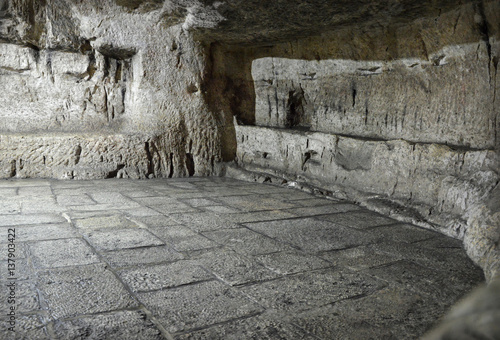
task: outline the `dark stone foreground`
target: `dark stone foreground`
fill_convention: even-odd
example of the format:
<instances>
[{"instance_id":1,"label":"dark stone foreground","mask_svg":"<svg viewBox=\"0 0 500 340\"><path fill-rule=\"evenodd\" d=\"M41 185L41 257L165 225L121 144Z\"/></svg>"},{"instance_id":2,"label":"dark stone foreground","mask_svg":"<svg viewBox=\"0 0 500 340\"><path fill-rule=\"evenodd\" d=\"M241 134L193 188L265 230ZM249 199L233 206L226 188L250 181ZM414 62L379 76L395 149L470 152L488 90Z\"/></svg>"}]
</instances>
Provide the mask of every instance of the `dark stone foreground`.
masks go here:
<instances>
[{"instance_id":1,"label":"dark stone foreground","mask_svg":"<svg viewBox=\"0 0 500 340\"><path fill-rule=\"evenodd\" d=\"M179 179L136 181L131 180L67 181L41 180L6 180L0 182L0 281L2 289L0 307L0 339L406 339L417 338L436 323L449 307L484 279L481 271L468 259L459 241L374 213L349 202L325 199L295 190L222 178ZM8 331L10 307L15 307L15 332ZM8 268L9 244L15 244L14 256ZM14 302L8 300L14 282Z\"/></svg>"}]
</instances>

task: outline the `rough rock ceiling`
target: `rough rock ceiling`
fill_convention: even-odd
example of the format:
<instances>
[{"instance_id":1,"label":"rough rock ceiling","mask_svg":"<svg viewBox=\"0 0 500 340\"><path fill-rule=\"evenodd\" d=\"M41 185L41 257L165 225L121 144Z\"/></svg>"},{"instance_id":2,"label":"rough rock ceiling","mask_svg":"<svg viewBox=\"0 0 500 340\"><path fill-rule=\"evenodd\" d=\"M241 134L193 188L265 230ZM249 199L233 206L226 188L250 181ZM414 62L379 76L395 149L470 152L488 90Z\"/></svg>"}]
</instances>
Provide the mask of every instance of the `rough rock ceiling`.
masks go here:
<instances>
[{"instance_id":1,"label":"rough rock ceiling","mask_svg":"<svg viewBox=\"0 0 500 340\"><path fill-rule=\"evenodd\" d=\"M316 35L332 30L354 25L362 27L371 26L378 27L407 22L418 18L430 16L437 16L446 11L465 3L474 2L469 0L426 0L422 1L414 0L356 0L235 0L216 1L212 0L172 0L164 3L168 20L177 17L184 22L185 28L196 30L200 36L222 42L240 44L248 44L276 42ZM116 0L123 4L125 0Z\"/></svg>"},{"instance_id":2,"label":"rough rock ceiling","mask_svg":"<svg viewBox=\"0 0 500 340\"><path fill-rule=\"evenodd\" d=\"M65 14L69 8L84 7L106 17L121 11L125 11L139 15L156 11L164 24L168 26L182 24L183 28L196 34L199 39L232 44L248 44L252 45L282 42L316 35L346 27L359 27L365 29L377 28L403 23L427 16L435 17L465 3L474 2L484 3L489 1L465 0L359 0L355 1L349 0L108 0L104 1L92 0L45 0L41 1L29 0L0 0L0 38L8 40L13 35L12 29L6 30L11 18L19 17L30 26L30 35L35 38L40 35L46 22L45 13L51 22L53 15L47 15L52 12L57 14L59 26L70 27L74 18ZM18 25L14 30L19 30L22 26ZM62 26L61 21L69 21Z\"/></svg>"}]
</instances>

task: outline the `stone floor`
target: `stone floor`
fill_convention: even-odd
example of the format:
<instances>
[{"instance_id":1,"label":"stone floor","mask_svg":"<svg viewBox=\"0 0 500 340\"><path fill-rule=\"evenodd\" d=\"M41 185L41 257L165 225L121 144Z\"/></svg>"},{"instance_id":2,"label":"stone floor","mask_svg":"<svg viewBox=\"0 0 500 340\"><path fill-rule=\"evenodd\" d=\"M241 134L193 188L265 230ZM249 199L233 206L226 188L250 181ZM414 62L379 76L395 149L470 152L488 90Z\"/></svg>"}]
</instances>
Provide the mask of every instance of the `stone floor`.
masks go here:
<instances>
[{"instance_id":1,"label":"stone floor","mask_svg":"<svg viewBox=\"0 0 500 340\"><path fill-rule=\"evenodd\" d=\"M398 222L345 201L329 200L291 189L222 178L179 179L136 181L131 180L69 181L37 180L0 180L0 214L1 294L0 339L356 339L418 339L453 303L483 280L482 273L465 255L460 242L414 226Z\"/></svg>"}]
</instances>

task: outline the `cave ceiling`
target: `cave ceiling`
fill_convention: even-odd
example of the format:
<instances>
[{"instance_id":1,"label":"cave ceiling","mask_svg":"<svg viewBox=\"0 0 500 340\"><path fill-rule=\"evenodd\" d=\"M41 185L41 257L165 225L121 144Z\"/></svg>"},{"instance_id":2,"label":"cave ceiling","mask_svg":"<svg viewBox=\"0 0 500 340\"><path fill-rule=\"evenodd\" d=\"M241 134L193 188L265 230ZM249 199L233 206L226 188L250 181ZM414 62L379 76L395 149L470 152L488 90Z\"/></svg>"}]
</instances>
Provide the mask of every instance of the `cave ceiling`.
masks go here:
<instances>
[{"instance_id":1,"label":"cave ceiling","mask_svg":"<svg viewBox=\"0 0 500 340\"><path fill-rule=\"evenodd\" d=\"M262 45L298 39L348 27L367 30L401 24L425 17L437 17L442 13L469 2L475 2L470 0L381 0L377 1L365 0L352 1L348 0L105 0L0 0L0 23L5 29L0 31L0 40L10 40L6 28L13 18L24 17L24 21L33 27L32 31L41 30L46 21L43 14L44 8L51 7L51 12L64 12L71 8L92 8L95 14L104 16L119 12L126 12L139 15L155 12L159 14L160 21L167 26L182 24L185 30L192 32L198 39L227 44Z\"/></svg>"}]
</instances>

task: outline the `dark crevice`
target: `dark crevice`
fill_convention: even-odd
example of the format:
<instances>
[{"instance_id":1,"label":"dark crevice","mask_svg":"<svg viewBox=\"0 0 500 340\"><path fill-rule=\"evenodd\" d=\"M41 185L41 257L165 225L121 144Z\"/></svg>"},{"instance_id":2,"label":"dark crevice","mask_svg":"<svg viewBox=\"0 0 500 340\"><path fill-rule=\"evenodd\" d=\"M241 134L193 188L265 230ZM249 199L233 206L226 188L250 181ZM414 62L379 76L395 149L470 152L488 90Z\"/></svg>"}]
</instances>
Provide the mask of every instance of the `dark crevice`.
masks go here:
<instances>
[{"instance_id":1,"label":"dark crevice","mask_svg":"<svg viewBox=\"0 0 500 340\"><path fill-rule=\"evenodd\" d=\"M468 152L495 151L494 147L475 148L470 146L464 145L459 145L448 143L444 143L428 141L429 142L421 141L416 141L405 139L396 139L368 136L356 135L341 133L327 133L319 131L312 131L298 128L290 129L275 127L257 127L261 129L281 130L286 131L292 133L302 134L307 136L310 133L316 132L334 136L335 137L341 137L353 139L363 141L384 142L397 141L401 141L406 142L413 146L418 145L440 145L445 146L449 148L453 151Z\"/></svg>"},{"instance_id":2,"label":"dark crevice","mask_svg":"<svg viewBox=\"0 0 500 340\"><path fill-rule=\"evenodd\" d=\"M107 78L109 75L109 71L111 66L110 59L108 56L104 56L104 65L103 70L104 74L104 78Z\"/></svg>"},{"instance_id":3,"label":"dark crevice","mask_svg":"<svg viewBox=\"0 0 500 340\"><path fill-rule=\"evenodd\" d=\"M16 160L12 160L14 161L11 161L11 167L9 176L11 177L15 177L17 173Z\"/></svg>"},{"instance_id":4,"label":"dark crevice","mask_svg":"<svg viewBox=\"0 0 500 340\"><path fill-rule=\"evenodd\" d=\"M186 153L186 168L190 177L194 176L195 172L195 164L193 155L190 153Z\"/></svg>"},{"instance_id":5,"label":"dark crevice","mask_svg":"<svg viewBox=\"0 0 500 340\"><path fill-rule=\"evenodd\" d=\"M87 69L86 73L89 77L90 80L94 75L96 71L96 62L95 53L89 53L89 65Z\"/></svg>"},{"instance_id":6,"label":"dark crevice","mask_svg":"<svg viewBox=\"0 0 500 340\"><path fill-rule=\"evenodd\" d=\"M314 151L309 151L304 153L302 164L302 171L304 171L306 170L306 166L307 162L311 159L313 155L318 154Z\"/></svg>"},{"instance_id":7,"label":"dark crevice","mask_svg":"<svg viewBox=\"0 0 500 340\"><path fill-rule=\"evenodd\" d=\"M294 90L289 91L289 95L286 104L286 116L285 127L290 128L295 127L304 124L304 110L303 106L304 98L304 93L302 89Z\"/></svg>"},{"instance_id":8,"label":"dark crevice","mask_svg":"<svg viewBox=\"0 0 500 340\"><path fill-rule=\"evenodd\" d=\"M169 171L168 178L172 178L174 173L173 156L175 155L172 153L170 153L169 158L170 162L169 163Z\"/></svg>"},{"instance_id":9,"label":"dark crevice","mask_svg":"<svg viewBox=\"0 0 500 340\"><path fill-rule=\"evenodd\" d=\"M150 144L149 142L145 142L145 150L148 162L147 169L148 167L147 173L147 177L154 174L154 169L153 158L150 149Z\"/></svg>"},{"instance_id":10,"label":"dark crevice","mask_svg":"<svg viewBox=\"0 0 500 340\"><path fill-rule=\"evenodd\" d=\"M74 154L75 160L74 162L76 166L80 161L82 151L82 147L79 145L77 145L77 148L76 146Z\"/></svg>"},{"instance_id":11,"label":"dark crevice","mask_svg":"<svg viewBox=\"0 0 500 340\"><path fill-rule=\"evenodd\" d=\"M477 23L477 26L482 39L485 43L487 48L488 58L488 68L490 79L490 85L491 83L491 68L492 54L492 50L490 42L490 37L489 30L486 18L484 4L483 2L478 2L480 3L475 4L475 8L476 12L480 15L481 21Z\"/></svg>"},{"instance_id":12,"label":"dark crevice","mask_svg":"<svg viewBox=\"0 0 500 340\"><path fill-rule=\"evenodd\" d=\"M123 164L118 164L116 169L112 171L108 172L108 173L105 178L107 179L112 178L116 178L118 174L118 172L124 168L126 166Z\"/></svg>"},{"instance_id":13,"label":"dark crevice","mask_svg":"<svg viewBox=\"0 0 500 340\"><path fill-rule=\"evenodd\" d=\"M123 66L121 62L117 60L116 63L116 70L114 79L115 83L119 83L122 79Z\"/></svg>"},{"instance_id":14,"label":"dark crevice","mask_svg":"<svg viewBox=\"0 0 500 340\"><path fill-rule=\"evenodd\" d=\"M357 91L355 87L353 87L352 90L352 105L353 109L355 107L356 99Z\"/></svg>"}]
</instances>

